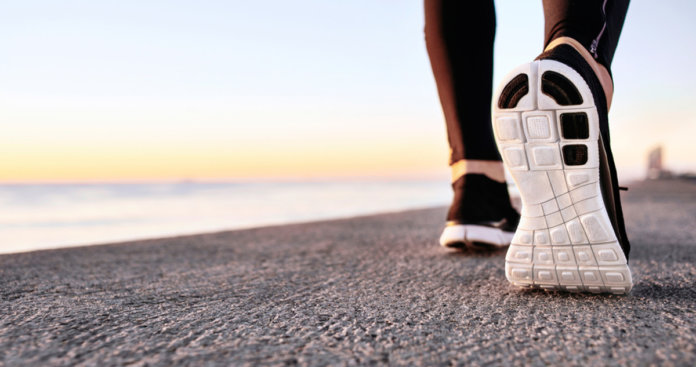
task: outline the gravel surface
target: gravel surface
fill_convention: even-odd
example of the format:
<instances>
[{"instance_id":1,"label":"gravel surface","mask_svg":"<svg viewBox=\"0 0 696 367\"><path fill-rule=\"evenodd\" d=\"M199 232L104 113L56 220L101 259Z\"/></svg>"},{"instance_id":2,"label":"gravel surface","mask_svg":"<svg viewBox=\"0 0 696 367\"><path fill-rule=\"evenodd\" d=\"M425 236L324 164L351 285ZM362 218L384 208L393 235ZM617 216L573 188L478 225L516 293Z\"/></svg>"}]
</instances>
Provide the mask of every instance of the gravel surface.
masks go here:
<instances>
[{"instance_id":1,"label":"gravel surface","mask_svg":"<svg viewBox=\"0 0 696 367\"><path fill-rule=\"evenodd\" d=\"M630 262L637 283L629 296L570 294L520 290L509 285L504 276L504 253L453 253L436 245L445 214L444 207L366 217L135 242L0 256L0 365L228 365L287 364L320 365L387 364L404 365L486 364L497 365L696 365L696 183L675 180L634 184L624 197L628 228L633 247Z\"/></svg>"}]
</instances>

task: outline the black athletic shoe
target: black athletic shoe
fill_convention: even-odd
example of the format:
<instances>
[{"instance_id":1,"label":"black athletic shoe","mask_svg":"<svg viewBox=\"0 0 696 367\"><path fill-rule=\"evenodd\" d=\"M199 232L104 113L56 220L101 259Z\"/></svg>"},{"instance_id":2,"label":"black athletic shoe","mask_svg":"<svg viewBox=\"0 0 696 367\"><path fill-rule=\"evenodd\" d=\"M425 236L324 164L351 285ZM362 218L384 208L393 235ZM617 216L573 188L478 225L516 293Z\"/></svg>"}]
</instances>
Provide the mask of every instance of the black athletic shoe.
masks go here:
<instances>
[{"instance_id":1,"label":"black athletic shoe","mask_svg":"<svg viewBox=\"0 0 696 367\"><path fill-rule=\"evenodd\" d=\"M457 248L486 249L505 247L509 245L519 220L519 214L511 205L506 183L501 183L480 174L466 174L453 183L454 199L447 217L447 224L440 238L440 245L447 247Z\"/></svg>"},{"instance_id":2,"label":"black athletic shoe","mask_svg":"<svg viewBox=\"0 0 696 367\"><path fill-rule=\"evenodd\" d=\"M561 45L541 55L531 63L520 66L506 77L495 95L493 124L497 143L505 164L518 186L522 201L522 217L506 257L506 278L515 285L578 291L628 293L632 287L632 278L627 262L630 247L625 231L614 162L609 144L608 114L605 94L597 77L580 53L569 45Z\"/></svg>"}]
</instances>

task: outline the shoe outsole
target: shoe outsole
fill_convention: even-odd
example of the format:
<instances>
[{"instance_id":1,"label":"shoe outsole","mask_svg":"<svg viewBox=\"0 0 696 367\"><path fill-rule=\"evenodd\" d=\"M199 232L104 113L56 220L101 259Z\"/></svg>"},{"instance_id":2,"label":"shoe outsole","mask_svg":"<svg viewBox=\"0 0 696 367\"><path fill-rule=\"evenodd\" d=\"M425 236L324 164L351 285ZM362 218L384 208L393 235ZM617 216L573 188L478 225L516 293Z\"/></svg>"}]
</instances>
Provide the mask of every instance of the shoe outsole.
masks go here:
<instances>
[{"instance_id":1,"label":"shoe outsole","mask_svg":"<svg viewBox=\"0 0 696 367\"><path fill-rule=\"evenodd\" d=\"M518 187L522 201L521 219L506 256L505 275L513 285L563 291L626 294L631 290L633 282L626 258L618 241L606 210L599 183L599 147L600 141L599 120L592 93L587 84L577 72L565 64L551 60L539 60L519 67L508 74L496 92L493 113L493 126L496 142L505 164ZM528 78L528 93L511 104L501 103L501 93L512 83L520 83L522 73ZM548 79L543 76L553 75L554 85L544 85Z\"/></svg>"},{"instance_id":2,"label":"shoe outsole","mask_svg":"<svg viewBox=\"0 0 696 367\"><path fill-rule=\"evenodd\" d=\"M513 237L514 233L504 231L498 228L494 228L486 226L467 224L446 225L440 238L440 243L442 247L454 248L485 249L496 249L508 247Z\"/></svg>"}]
</instances>

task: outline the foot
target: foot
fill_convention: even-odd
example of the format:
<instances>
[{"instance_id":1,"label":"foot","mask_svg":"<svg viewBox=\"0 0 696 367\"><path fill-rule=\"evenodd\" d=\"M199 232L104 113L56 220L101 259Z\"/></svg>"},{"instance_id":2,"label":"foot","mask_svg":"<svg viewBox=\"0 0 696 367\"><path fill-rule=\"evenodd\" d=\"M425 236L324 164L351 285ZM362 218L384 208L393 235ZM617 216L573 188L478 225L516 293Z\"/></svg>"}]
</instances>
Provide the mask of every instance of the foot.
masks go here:
<instances>
[{"instance_id":1,"label":"foot","mask_svg":"<svg viewBox=\"0 0 696 367\"><path fill-rule=\"evenodd\" d=\"M568 45L574 48L585 60L588 65L592 68L602 87L606 100L608 110L610 109L613 96L613 81L609 72L605 67L597 62L590 53L581 43L574 39L569 37L560 37L550 42L544 51L547 52L560 45Z\"/></svg>"},{"instance_id":2,"label":"foot","mask_svg":"<svg viewBox=\"0 0 696 367\"><path fill-rule=\"evenodd\" d=\"M446 226L440 238L440 244L445 247L455 248L482 249L494 249L509 246L519 219L519 214L511 205L506 183L494 180L483 174L465 174L453 183L455 197L448 214Z\"/></svg>"},{"instance_id":3,"label":"foot","mask_svg":"<svg viewBox=\"0 0 696 367\"><path fill-rule=\"evenodd\" d=\"M499 150L519 189L522 201L522 216L506 257L506 278L517 286L574 291L629 293L633 283L627 260L630 246L625 231L614 164L609 144L607 103L603 87L592 68L579 52L569 45L559 45L543 54L531 63L520 66L506 77L494 97L494 131Z\"/></svg>"}]
</instances>

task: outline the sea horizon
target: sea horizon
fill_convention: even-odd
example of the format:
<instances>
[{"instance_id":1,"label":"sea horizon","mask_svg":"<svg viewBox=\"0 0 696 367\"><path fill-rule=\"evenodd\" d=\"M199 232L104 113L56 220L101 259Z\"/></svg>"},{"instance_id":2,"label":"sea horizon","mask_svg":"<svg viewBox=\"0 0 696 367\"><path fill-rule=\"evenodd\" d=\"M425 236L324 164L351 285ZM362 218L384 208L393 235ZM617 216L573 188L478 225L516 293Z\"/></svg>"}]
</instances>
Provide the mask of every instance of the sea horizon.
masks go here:
<instances>
[{"instance_id":1,"label":"sea horizon","mask_svg":"<svg viewBox=\"0 0 696 367\"><path fill-rule=\"evenodd\" d=\"M86 182L50 182L0 183L0 254L100 244L193 234L341 218L445 205L452 199L449 181L443 179L323 178L298 179L289 178L282 180L245 179L237 180L187 180Z\"/></svg>"}]
</instances>

